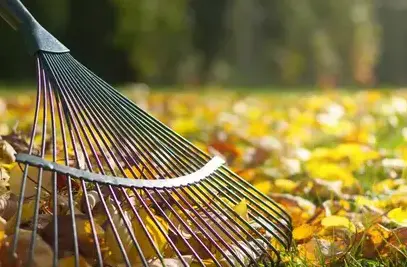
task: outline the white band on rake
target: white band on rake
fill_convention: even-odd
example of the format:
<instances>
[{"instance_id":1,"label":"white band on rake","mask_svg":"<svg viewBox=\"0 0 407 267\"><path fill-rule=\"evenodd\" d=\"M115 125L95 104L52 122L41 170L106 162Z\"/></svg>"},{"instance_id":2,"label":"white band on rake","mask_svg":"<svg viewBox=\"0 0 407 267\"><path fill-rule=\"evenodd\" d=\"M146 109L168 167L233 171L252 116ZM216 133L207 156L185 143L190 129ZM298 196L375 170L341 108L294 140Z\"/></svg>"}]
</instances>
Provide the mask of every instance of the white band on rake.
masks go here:
<instances>
[{"instance_id":1,"label":"white band on rake","mask_svg":"<svg viewBox=\"0 0 407 267\"><path fill-rule=\"evenodd\" d=\"M104 184L117 185L128 187L157 189L180 187L196 183L204 179L213 173L225 163L223 159L217 156L213 158L200 169L192 173L187 175L169 179L146 180L142 179L133 179L104 175L83 170L47 161L40 157L31 155L18 153L16 156L16 161L21 163L42 168L49 171L55 171L62 174L71 176L76 178L80 178L90 182L95 182Z\"/></svg>"}]
</instances>

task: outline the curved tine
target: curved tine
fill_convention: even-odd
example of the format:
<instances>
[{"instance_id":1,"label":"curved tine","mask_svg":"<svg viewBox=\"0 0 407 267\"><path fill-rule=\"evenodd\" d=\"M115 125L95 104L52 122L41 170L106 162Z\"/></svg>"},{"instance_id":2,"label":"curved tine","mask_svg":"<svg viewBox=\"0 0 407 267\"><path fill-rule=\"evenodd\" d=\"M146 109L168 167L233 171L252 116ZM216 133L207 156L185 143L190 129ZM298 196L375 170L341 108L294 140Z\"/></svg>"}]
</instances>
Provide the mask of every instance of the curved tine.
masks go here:
<instances>
[{"instance_id":1,"label":"curved tine","mask_svg":"<svg viewBox=\"0 0 407 267\"><path fill-rule=\"evenodd\" d=\"M228 245L226 243L223 245ZM158 191L157 193L160 195ZM240 245L238 243L235 244ZM220 251L222 252L221 248ZM236 258L238 259L237 255ZM149 147L150 149L152 148L150 147ZM165 200L163 197L164 201L165 201ZM224 256L227 257L227 255ZM232 249L231 251L233 251ZM106 104L107 104L107 103L106 102ZM205 232L205 231L204 230L204 232Z\"/></svg>"},{"instance_id":2,"label":"curved tine","mask_svg":"<svg viewBox=\"0 0 407 267\"><path fill-rule=\"evenodd\" d=\"M81 70L79 71L86 72L84 75L87 75L89 79L92 79L95 85L100 87L98 93L107 97L111 100L112 98L116 100L120 105L125 107L134 112L133 117L138 118L144 119L137 122L142 123L149 126L152 134L155 133L160 133L153 135L157 138L169 135L164 133L163 129L167 129L170 134L171 139L164 139L165 141L169 141L173 142L176 137L180 138L190 145L186 146L196 150L194 155L199 157L197 158L203 159L201 163L205 162L210 159L210 157L195 147L188 141L184 138L176 133L144 111L139 108L133 103L101 79L94 74L80 63L73 58L72 59L76 66L76 70ZM192 152L185 149L185 147L181 147L186 152Z\"/></svg>"},{"instance_id":3,"label":"curved tine","mask_svg":"<svg viewBox=\"0 0 407 267\"><path fill-rule=\"evenodd\" d=\"M29 249L29 256L28 267L33 263L34 255L34 250L36 241L38 222L40 203L41 191L43 175L43 168L40 166L38 174L37 191L35 201L33 223L31 242ZM44 158L45 156L47 123L48 101L47 96L49 90L48 85L48 80L46 74L44 70L42 70L43 74L42 75L43 93L42 91L43 105L43 124L42 131L41 152L41 157Z\"/></svg>"},{"instance_id":4,"label":"curved tine","mask_svg":"<svg viewBox=\"0 0 407 267\"><path fill-rule=\"evenodd\" d=\"M112 101L103 94L100 89L96 88L97 84L91 79L94 77L88 76L86 72L85 74L83 69L75 68L75 70L81 73L84 77L83 82L90 88L94 88L94 90L84 90L83 94L84 93L91 103L91 107L98 109L95 112L99 111L100 116L106 119L114 122L116 127L117 127L121 130L121 134L127 137L127 141L130 142L133 147L135 147L138 153L144 155L145 150L138 150L138 143L134 142L134 140L144 140L141 143L145 144L146 143L143 133L138 131L140 127L140 129L148 132L149 130L142 127L139 123L139 118L129 117L127 116L131 115L121 109L117 109L117 106L113 107ZM129 123L125 124L123 121L123 117L130 119L135 119L134 122L139 128L135 128ZM153 143L157 149L164 149L166 148L158 145L157 140L148 139ZM110 125L104 125L110 128L110 133L115 136L116 129ZM171 170L177 165L172 164L171 168L167 166L168 169L162 168L160 169L164 171ZM109 109L109 112L106 112L105 107L107 105L114 109ZM144 158L148 161L152 154L150 154ZM106 114L109 118L102 116ZM130 138L128 133L132 133ZM157 167L162 167L159 163ZM103 97L100 100L99 97ZM118 112L120 114L114 114ZM121 103L116 103L119 105ZM159 171L155 169L155 171ZM125 150L124 148L121 149Z\"/></svg>"},{"instance_id":5,"label":"curved tine","mask_svg":"<svg viewBox=\"0 0 407 267\"><path fill-rule=\"evenodd\" d=\"M152 201L156 203L158 208L160 208L159 206L155 201L153 197L152 198L148 191L147 192L152 200ZM165 215L165 213L161 210L163 215ZM168 220L168 218L167 217L167 221L169 221L170 224L172 222ZM210 254L210 251L205 247L206 251L207 249ZM193 231L190 230L193 235L194 235ZM179 215L175 213L176 217L177 216ZM198 255L195 254L195 257L196 255L199 259ZM186 244L189 246L189 245L187 242ZM165 201L164 197L163 200ZM198 240L202 243L199 239ZM193 249L192 252L194 253ZM170 206L169 206L170 208L172 207Z\"/></svg>"},{"instance_id":6,"label":"curved tine","mask_svg":"<svg viewBox=\"0 0 407 267\"><path fill-rule=\"evenodd\" d=\"M53 80L57 86L58 91L59 99L62 100L62 104L64 115L66 119L69 134L76 158L78 158L78 148L75 139L75 135L74 131L77 133L76 127L73 120L72 115L71 117L72 112L68 104L64 100L63 92L60 90L65 87L56 76L52 69L49 67L50 65L47 60L45 52L43 55L45 60L47 63L48 68L52 74ZM101 250L98 239L96 231L95 224L92 213L90 207L87 191L86 185L83 179L80 179L83 192L84 193L86 206L88 210L88 215L91 226L95 247L97 254L97 259L99 266L103 266L103 262ZM84 155L87 160L87 153L85 149L81 151ZM88 160L86 165L90 166L90 162ZM84 147L80 139L81 146Z\"/></svg>"},{"instance_id":7,"label":"curved tine","mask_svg":"<svg viewBox=\"0 0 407 267\"><path fill-rule=\"evenodd\" d=\"M211 180L210 181L209 179L205 181L210 184L212 187L216 188L223 187L221 188L225 189L220 191L222 195L223 195L230 201L235 204L238 202L232 198L231 196L235 197L238 201L239 197L229 188L224 186L215 179L213 179L217 184L218 185L214 185ZM274 221L265 220L273 227L274 231L275 230L280 234L286 239L288 240L289 238L286 233L281 230L279 226L285 227L280 223L282 222L277 221L280 225L276 225ZM269 215L273 217L273 220L278 220L268 212L258 203L254 201L246 194L242 194L242 197L247 198L250 202L251 204L264 212ZM252 215L253 219L262 226L266 229L268 228L264 223L259 220L259 219ZM248 208L253 211L256 215L263 217L265 217L256 210L251 207ZM282 245L287 244L283 241L282 241L278 236L277 238ZM234 186L228 185L230 186L237 191Z\"/></svg>"},{"instance_id":8,"label":"curved tine","mask_svg":"<svg viewBox=\"0 0 407 267\"><path fill-rule=\"evenodd\" d=\"M135 112L135 114L144 118L150 123L151 123L155 126L155 130L157 130L161 132L165 132L169 133L172 139L176 139L190 148L194 150L198 153L201 158L202 156L205 160L209 160L209 156L205 153L196 147L190 142L185 138L180 135L161 122L154 118L149 114L145 111L140 108L127 98L99 77L93 73L87 68L88 73L93 76L96 81L105 89L113 95L110 96L115 96L115 98L120 100L124 106ZM80 66L83 65L75 59L76 64Z\"/></svg>"},{"instance_id":9,"label":"curved tine","mask_svg":"<svg viewBox=\"0 0 407 267\"><path fill-rule=\"evenodd\" d=\"M239 245L238 242L237 245ZM250 256L249 254L248 256Z\"/></svg>"},{"instance_id":10,"label":"curved tine","mask_svg":"<svg viewBox=\"0 0 407 267\"><path fill-rule=\"evenodd\" d=\"M279 206L277 205L276 204L274 201L260 193L255 189L257 193L259 193L261 197L266 198L269 203L271 203L279 209L282 213L286 215L286 218L282 218L286 220L284 221L287 221L287 224L291 224L289 215ZM268 205L270 209L273 209L271 210L275 211L275 208ZM191 151L185 151L188 153ZM280 212L276 212L277 214ZM241 177L240 180L242 180ZM259 198L258 195L257 198ZM250 187L252 187L251 185Z\"/></svg>"},{"instance_id":11,"label":"curved tine","mask_svg":"<svg viewBox=\"0 0 407 267\"><path fill-rule=\"evenodd\" d=\"M85 137L86 140L97 161L98 166L101 172L105 172L101 166L100 160L98 158L91 142L84 129L80 123L78 128L75 122L76 115L74 115L79 113L75 105L72 106L69 96L66 95L66 91L61 86L60 90L61 94L61 98L65 100L68 105L68 101L69 102L74 112L70 114L70 118L72 118L75 120L72 120L74 127L73 127L77 135L87 163L89 170L93 172L93 169L86 151L84 144L80 135L78 129L79 128ZM122 242L118 234L116 227L113 222L112 217L108 209L99 185L96 183L95 185L103 207L113 231L115 237L120 249L122 253L127 266L131 266L128 256L125 250ZM59 68L63 65L56 61L53 62L53 55L47 58L52 63L48 65L51 69L55 68ZM65 82L56 75L54 75L54 78L62 83ZM60 55L55 55L57 60Z\"/></svg>"},{"instance_id":12,"label":"curved tine","mask_svg":"<svg viewBox=\"0 0 407 267\"><path fill-rule=\"evenodd\" d=\"M155 203L155 200L153 198L152 199ZM148 190L147 193L149 193ZM165 214L164 212L163 214ZM150 196L151 198L151 195ZM158 207L159 207L159 206L158 205ZM170 222L170 221L169 220L169 222ZM192 233L193 233L193 232L192 231ZM189 244L188 243L188 245L189 245ZM210 252L209 251L209 253L210 253ZM196 254L196 256L197 256L197 255Z\"/></svg>"},{"instance_id":13,"label":"curved tine","mask_svg":"<svg viewBox=\"0 0 407 267\"><path fill-rule=\"evenodd\" d=\"M115 198L116 205L117 205L122 216L123 218L123 212L113 191L111 187L109 186L110 189L114 198ZM128 228L129 231L131 235L132 235L133 242L137 247L138 245L138 243L132 233L130 229ZM162 254L161 256L159 252L159 251L156 249L157 254L163 262ZM111 168L111 170L114 174L115 176L115 172L113 168ZM115 155L113 154L112 155L115 159ZM98 142L97 138L95 141ZM124 190L123 192L126 194L126 193ZM124 172L122 168L123 174ZM117 159L116 162L118 162ZM119 163L118 166L120 166ZM146 264L148 263L146 262L145 262ZM151 237L150 239L152 240ZM128 227L130 226L126 226ZM153 243L152 245L154 245ZM143 255L142 257L144 257Z\"/></svg>"},{"instance_id":14,"label":"curved tine","mask_svg":"<svg viewBox=\"0 0 407 267\"><path fill-rule=\"evenodd\" d=\"M115 133L115 128L118 125L111 125L104 123L101 124L101 122L98 117L105 118L107 121L108 119L103 116L104 112L96 113L101 110L99 108L98 111L93 111L92 107L93 108L104 105L100 103L95 105L93 101L86 109L91 111L91 114L87 113L95 118L96 122L100 128L105 134L109 139L109 141L112 141L110 134L114 138L116 142L111 142L117 144L121 147L123 151L130 152L122 145L122 141ZM83 88L83 84L77 84L79 91L82 87L83 91L80 92L86 93L87 101L91 101L98 100L98 95L94 95L90 96L87 94L92 91L87 88ZM145 168L149 173L152 177L154 175L153 172L148 165L146 165L144 161L141 160L140 162ZM126 157L124 157L121 150L115 147L118 152L121 156L123 160L127 163L129 168L131 169L131 167L128 163ZM143 155L141 150L137 149L137 143L133 142L131 143L139 153ZM161 172L154 165L150 165L156 172ZM142 157L148 162L151 155L147 155L149 156ZM82 99L84 98L75 94L77 98ZM120 164L116 161L119 168L121 168ZM116 158L114 154L111 151L111 155ZM105 104L109 102L109 100L105 100ZM137 166L137 162L134 161L135 166ZM86 78L82 81L86 83ZM112 121L116 119L121 120L118 118L114 118ZM108 132L106 128L110 130Z\"/></svg>"},{"instance_id":15,"label":"curved tine","mask_svg":"<svg viewBox=\"0 0 407 267\"><path fill-rule=\"evenodd\" d=\"M156 252L157 252L157 256L158 254L162 259L162 256L158 253L158 249ZM136 214L137 217L139 218L139 217L136 211L134 210ZM181 260L183 260L182 256L180 255L179 255ZM139 222L143 225L141 221ZM151 242L151 238L150 236L150 240ZM148 231L147 234L149 234ZM184 263L186 264L185 261Z\"/></svg>"},{"instance_id":16,"label":"curved tine","mask_svg":"<svg viewBox=\"0 0 407 267\"><path fill-rule=\"evenodd\" d=\"M171 138L177 139L190 148L195 152L194 155L203 157L204 159L208 157L206 154L197 148L191 143L181 136L174 132L168 127L157 120L153 118L147 113L138 107L133 103L101 79L95 75L94 79L97 79L100 84L104 86L119 99L122 100L124 105L134 111L141 116L145 116L149 123L153 123L152 124L159 127L154 127L154 129L162 134L169 134ZM255 189L260 196L265 199L270 203L277 207L285 216L287 220L288 224L291 224L291 219L287 212L278 205L272 199ZM229 170L226 170L234 176L238 176ZM186 149L185 149L186 154L192 152ZM77 62L78 66L81 63ZM90 70L89 72L94 75Z\"/></svg>"},{"instance_id":17,"label":"curved tine","mask_svg":"<svg viewBox=\"0 0 407 267\"><path fill-rule=\"evenodd\" d=\"M158 191L157 193L160 195L160 193ZM150 147L149 147L150 149L152 148ZM164 201L166 200L164 199L163 197ZM220 251L222 251L221 249ZM106 104L107 104L107 103L106 102ZM225 256L226 256L226 255L225 254Z\"/></svg>"},{"instance_id":18,"label":"curved tine","mask_svg":"<svg viewBox=\"0 0 407 267\"><path fill-rule=\"evenodd\" d=\"M138 251L145 265L147 266L147 262L141 250L137 241L131 228L132 227L127 224L127 220L124 219L124 213L113 190L111 186L107 186L110 190L112 196L121 216L124 221L128 231L129 232L132 239L133 243L137 248L138 246ZM109 168L110 168L113 175L116 175L114 168L110 165L109 164ZM160 254L158 250L156 250L157 254L162 261L163 263L163 258ZM118 166L120 166L114 154L112 152L112 156L116 161ZM98 146L100 146L99 142L97 138L94 139ZM94 134L92 129L90 127L91 134ZM101 168L102 173L104 173L103 168ZM99 185L95 185L98 187L99 189ZM103 152L103 156L105 156ZM153 239L149 240L152 242L151 240ZM81 107L84 108L86 107Z\"/></svg>"},{"instance_id":19,"label":"curved tine","mask_svg":"<svg viewBox=\"0 0 407 267\"><path fill-rule=\"evenodd\" d=\"M94 97L96 100L96 96L92 96L86 95L89 99L85 100L83 96L77 94L77 92L71 92L74 94L73 98L79 99L81 104L82 109L84 110L89 117L94 118L94 121L92 121L92 125L98 127L105 135L112 144L115 149L129 168L131 167L126 158L123 154L123 151L130 152L122 145L122 141L115 133L114 126L101 122L99 118L106 118L103 116L103 112L107 112L103 110L101 114L96 112L101 112L101 110L94 111L91 107L95 107L98 105L94 105ZM114 160L119 169L122 169L121 165L113 152L109 147L104 138L101 138L102 141L108 150L110 154ZM153 173L147 165L145 165L140 159L140 161L149 173L151 176ZM83 87L83 84L76 84L78 89L83 88L84 92L90 91ZM141 172L142 171L134 161L135 167ZM90 103L83 104L83 100L84 101L90 101ZM115 145L119 145L121 149L120 149ZM113 171L111 166L109 165L110 169ZM86 80L82 81L86 83ZM91 104L87 106L86 104ZM144 158L147 160L149 158ZM74 77L70 77L71 79ZM108 129L109 131L105 130Z\"/></svg>"},{"instance_id":20,"label":"curved tine","mask_svg":"<svg viewBox=\"0 0 407 267\"><path fill-rule=\"evenodd\" d=\"M75 210L73 197L71 177L69 175L66 177L68 185L68 202L72 223L72 234L74 247L75 267L79 267L79 258L78 241L76 225L75 214ZM62 111L62 104L58 94L57 87L54 83L53 87L56 92L55 96L58 114L60 125L62 139L62 143L64 151L65 165L69 167L69 157L68 150L69 148L67 144L66 137L64 119Z\"/></svg>"},{"instance_id":21,"label":"curved tine","mask_svg":"<svg viewBox=\"0 0 407 267\"><path fill-rule=\"evenodd\" d=\"M53 253L54 251L53 266L55 267L58 263L58 232L57 209L57 173L52 171L53 186L52 184L53 207L54 241L54 246ZM56 132L55 114L54 105L54 98L50 82L48 80L49 95L48 93L49 98L50 108L52 135L52 159L55 163L57 155L57 150L56 145L57 147Z\"/></svg>"},{"instance_id":22,"label":"curved tine","mask_svg":"<svg viewBox=\"0 0 407 267\"><path fill-rule=\"evenodd\" d=\"M18 202L18 206L16 214L16 222L14 232L14 237L10 256L15 255L17 249L19 232L21 221L22 212L22 208L24 203L24 197L28 172L28 164L26 164L24 168L21 186L20 189L20 194ZM34 144L34 140L36 135L38 121L38 117L40 108L42 87L42 69L39 58L37 58L37 92L36 105L34 117L34 122L32 128L29 146L28 154L31 154L33 149Z\"/></svg>"}]
</instances>

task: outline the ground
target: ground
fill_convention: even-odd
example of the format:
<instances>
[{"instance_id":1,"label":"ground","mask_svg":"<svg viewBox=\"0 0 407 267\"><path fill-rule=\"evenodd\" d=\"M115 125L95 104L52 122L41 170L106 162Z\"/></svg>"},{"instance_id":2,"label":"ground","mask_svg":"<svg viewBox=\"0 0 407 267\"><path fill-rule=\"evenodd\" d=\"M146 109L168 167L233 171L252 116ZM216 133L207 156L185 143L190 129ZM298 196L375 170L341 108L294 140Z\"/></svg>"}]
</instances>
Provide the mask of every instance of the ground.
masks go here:
<instances>
[{"instance_id":1,"label":"ground","mask_svg":"<svg viewBox=\"0 0 407 267\"><path fill-rule=\"evenodd\" d=\"M208 153L222 155L227 161L229 167L264 193L272 197L290 213L293 223L293 249L282 252L284 266L324 266L328 265L347 266L399 266L406 262L407 224L407 93L402 90L319 91L315 90L288 91L276 90L228 90L220 88L209 88L201 90L151 90L146 87L127 87L124 92L140 106ZM19 120L19 125L29 124L32 119L32 96L36 93L22 90L7 90L0 99L0 136L9 133Z\"/></svg>"}]
</instances>

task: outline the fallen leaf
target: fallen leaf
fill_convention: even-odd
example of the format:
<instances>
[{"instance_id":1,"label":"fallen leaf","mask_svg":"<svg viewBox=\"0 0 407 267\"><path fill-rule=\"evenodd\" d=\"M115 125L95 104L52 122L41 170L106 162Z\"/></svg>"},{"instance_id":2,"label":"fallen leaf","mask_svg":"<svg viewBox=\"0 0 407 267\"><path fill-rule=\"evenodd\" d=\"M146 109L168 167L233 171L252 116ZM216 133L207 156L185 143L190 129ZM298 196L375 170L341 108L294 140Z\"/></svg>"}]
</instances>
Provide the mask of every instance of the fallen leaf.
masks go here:
<instances>
[{"instance_id":1,"label":"fallen leaf","mask_svg":"<svg viewBox=\"0 0 407 267\"><path fill-rule=\"evenodd\" d=\"M346 217L331 215L333 216L326 217L322 219L321 224L323 227L328 228L344 228L348 230L353 233L356 232L356 228L354 224L347 218Z\"/></svg>"},{"instance_id":2,"label":"fallen leaf","mask_svg":"<svg viewBox=\"0 0 407 267\"><path fill-rule=\"evenodd\" d=\"M16 152L12 146L7 142L4 140L0 140L0 164L9 164L15 162L16 159L15 158Z\"/></svg>"},{"instance_id":3,"label":"fallen leaf","mask_svg":"<svg viewBox=\"0 0 407 267\"><path fill-rule=\"evenodd\" d=\"M301 241L306 240L312 237L316 232L316 226L310 225L308 224L304 224L293 229L293 238L297 241Z\"/></svg>"},{"instance_id":4,"label":"fallen leaf","mask_svg":"<svg viewBox=\"0 0 407 267\"><path fill-rule=\"evenodd\" d=\"M11 245L15 237L14 235L8 236L5 240L5 244L1 247L0 252L0 264L3 266L28 266L29 254L26 252L30 251L30 246L31 242L32 232L27 230L20 229L18 237L18 243L16 252L17 256L17 261L13 260L9 256L11 252ZM34 257L32 261L33 264L30 266L39 267L51 267L53 260L53 252L50 246L37 234L34 238L35 238Z\"/></svg>"},{"instance_id":5,"label":"fallen leaf","mask_svg":"<svg viewBox=\"0 0 407 267\"><path fill-rule=\"evenodd\" d=\"M249 221L248 208L247 203L245 199L242 199L239 203L234 206L233 209L238 215L244 219L244 220Z\"/></svg>"}]
</instances>

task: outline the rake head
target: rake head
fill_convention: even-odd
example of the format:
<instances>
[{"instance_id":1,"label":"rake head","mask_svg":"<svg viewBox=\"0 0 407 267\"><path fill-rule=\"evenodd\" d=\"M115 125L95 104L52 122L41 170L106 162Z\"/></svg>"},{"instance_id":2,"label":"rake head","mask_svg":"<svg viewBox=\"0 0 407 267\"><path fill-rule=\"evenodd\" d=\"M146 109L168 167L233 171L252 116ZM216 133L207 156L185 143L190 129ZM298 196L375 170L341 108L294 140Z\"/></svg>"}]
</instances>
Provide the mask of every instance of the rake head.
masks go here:
<instances>
[{"instance_id":1,"label":"rake head","mask_svg":"<svg viewBox=\"0 0 407 267\"><path fill-rule=\"evenodd\" d=\"M12 256L8 258L7 266L14 264L25 266L56 266L66 259L72 260L72 266L172 266L191 266L271 266L280 260L278 250L291 246L291 221L287 213L268 197L258 191L244 180L225 167L222 159L207 155L137 106L77 61L66 51L56 51L39 47L35 53L38 81L35 115L28 147L17 151L16 160L22 169L11 175L19 198L17 211L12 219L14 224L8 231L6 250ZM42 250L48 257L45 264L37 256Z\"/></svg>"}]
</instances>

